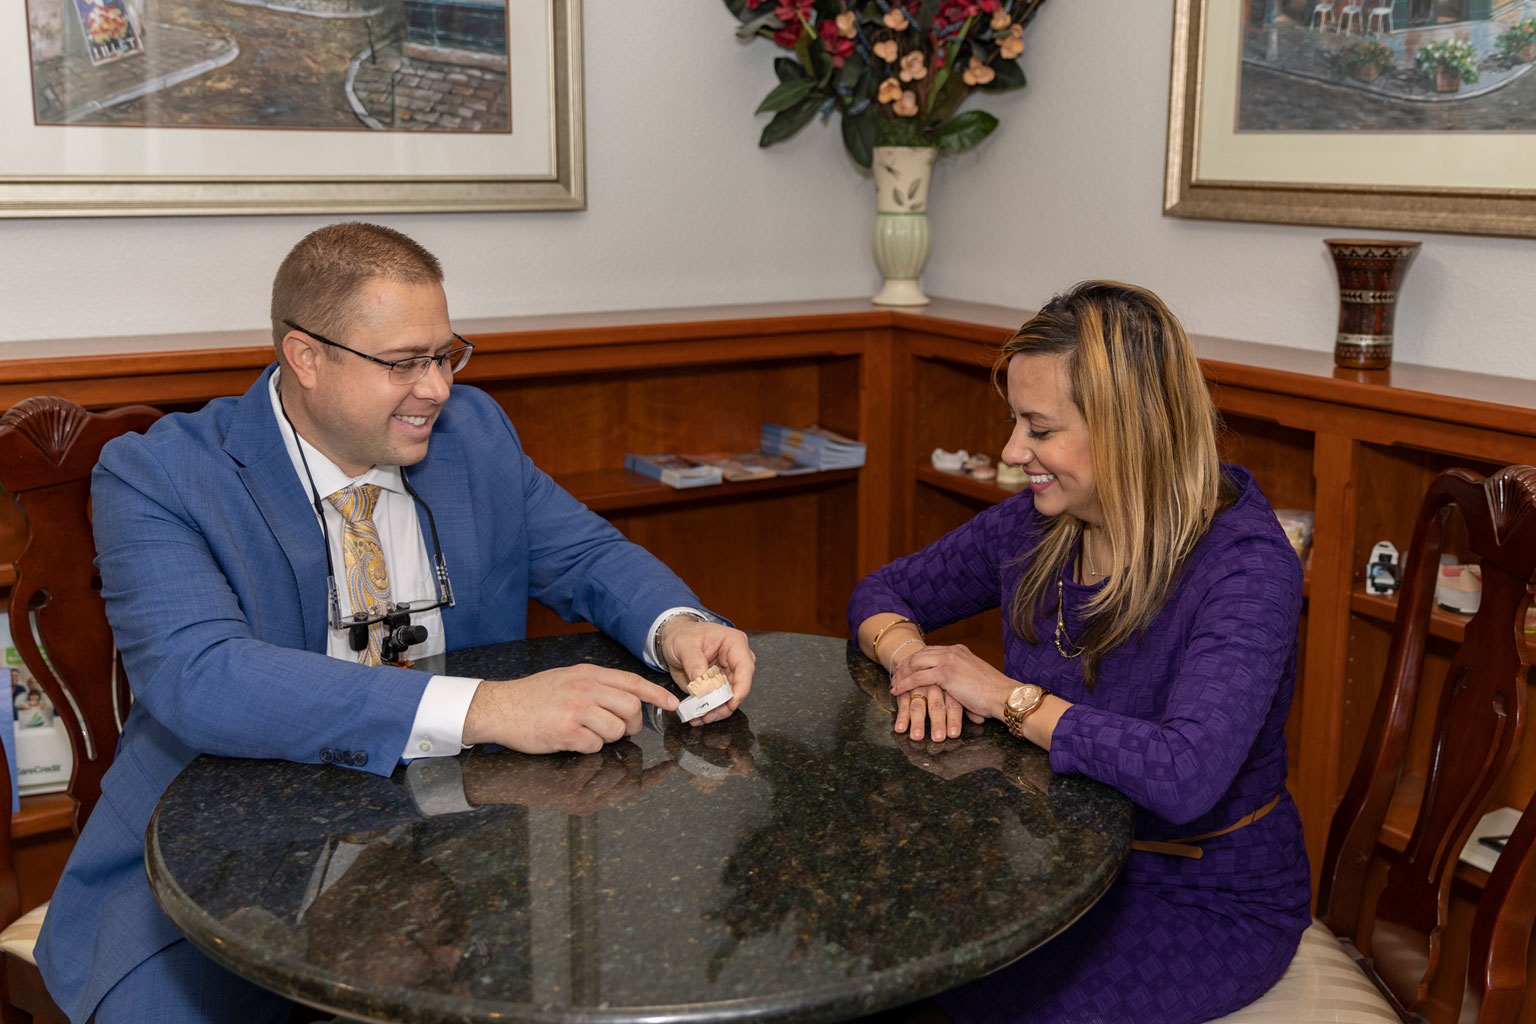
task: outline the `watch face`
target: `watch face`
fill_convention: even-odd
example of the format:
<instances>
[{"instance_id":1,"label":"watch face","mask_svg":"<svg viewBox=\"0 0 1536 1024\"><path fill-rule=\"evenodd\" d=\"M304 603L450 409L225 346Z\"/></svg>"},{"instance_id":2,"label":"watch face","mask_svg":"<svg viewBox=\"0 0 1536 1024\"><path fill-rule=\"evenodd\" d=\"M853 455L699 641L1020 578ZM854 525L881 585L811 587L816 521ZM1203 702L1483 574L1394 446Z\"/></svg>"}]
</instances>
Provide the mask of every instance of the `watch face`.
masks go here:
<instances>
[{"instance_id":1,"label":"watch face","mask_svg":"<svg viewBox=\"0 0 1536 1024\"><path fill-rule=\"evenodd\" d=\"M1038 699L1038 687L1032 684L1024 684L1012 691L1006 700L1006 708L1016 712L1021 712L1032 703Z\"/></svg>"}]
</instances>

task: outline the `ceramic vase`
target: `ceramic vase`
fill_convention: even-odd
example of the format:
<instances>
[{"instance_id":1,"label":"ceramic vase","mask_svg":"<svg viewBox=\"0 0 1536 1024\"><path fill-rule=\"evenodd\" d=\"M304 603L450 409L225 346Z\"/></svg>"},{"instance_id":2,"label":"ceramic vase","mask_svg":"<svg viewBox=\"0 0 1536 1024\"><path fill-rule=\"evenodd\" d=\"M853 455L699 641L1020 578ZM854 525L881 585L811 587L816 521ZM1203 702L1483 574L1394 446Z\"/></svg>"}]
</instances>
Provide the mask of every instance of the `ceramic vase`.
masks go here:
<instances>
[{"instance_id":1,"label":"ceramic vase","mask_svg":"<svg viewBox=\"0 0 1536 1024\"><path fill-rule=\"evenodd\" d=\"M930 300L919 290L918 281L931 251L931 233L927 212L928 189L937 150L930 147L874 147L872 165L877 195L877 210L873 238L873 254L885 284L873 300L875 304L909 306L928 304Z\"/></svg>"},{"instance_id":2,"label":"ceramic vase","mask_svg":"<svg viewBox=\"0 0 1536 1024\"><path fill-rule=\"evenodd\" d=\"M1401 285L1422 243L1415 241L1353 239L1324 239L1334 261L1340 292L1340 309L1334 359L1338 366L1355 369L1380 369L1389 366L1392 355L1395 309Z\"/></svg>"}]
</instances>

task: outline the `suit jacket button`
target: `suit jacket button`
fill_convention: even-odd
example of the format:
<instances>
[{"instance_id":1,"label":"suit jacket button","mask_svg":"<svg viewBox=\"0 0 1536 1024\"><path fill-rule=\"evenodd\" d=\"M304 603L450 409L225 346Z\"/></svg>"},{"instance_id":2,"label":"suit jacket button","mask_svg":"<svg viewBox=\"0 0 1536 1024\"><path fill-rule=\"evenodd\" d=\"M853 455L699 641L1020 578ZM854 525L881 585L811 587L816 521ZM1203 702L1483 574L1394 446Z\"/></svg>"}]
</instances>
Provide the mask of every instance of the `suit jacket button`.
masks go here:
<instances>
[{"instance_id":1,"label":"suit jacket button","mask_svg":"<svg viewBox=\"0 0 1536 1024\"><path fill-rule=\"evenodd\" d=\"M335 752L330 748L322 748L319 755L321 763L326 764L334 763L335 758Z\"/></svg>"},{"instance_id":2,"label":"suit jacket button","mask_svg":"<svg viewBox=\"0 0 1536 1024\"><path fill-rule=\"evenodd\" d=\"M356 766L360 767L365 766L368 760L368 756L367 751L359 750L354 752L352 759L352 763Z\"/></svg>"}]
</instances>

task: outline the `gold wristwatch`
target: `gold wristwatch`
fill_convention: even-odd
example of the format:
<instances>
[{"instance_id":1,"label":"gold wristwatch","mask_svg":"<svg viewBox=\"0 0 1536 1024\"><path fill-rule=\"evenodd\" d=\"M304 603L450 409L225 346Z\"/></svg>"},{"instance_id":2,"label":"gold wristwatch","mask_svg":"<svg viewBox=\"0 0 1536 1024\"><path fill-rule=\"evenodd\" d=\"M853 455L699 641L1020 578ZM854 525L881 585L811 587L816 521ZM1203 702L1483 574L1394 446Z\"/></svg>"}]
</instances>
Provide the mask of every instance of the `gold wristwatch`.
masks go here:
<instances>
[{"instance_id":1,"label":"gold wristwatch","mask_svg":"<svg viewBox=\"0 0 1536 1024\"><path fill-rule=\"evenodd\" d=\"M1017 738L1024 739L1024 721L1039 708L1049 691L1037 684L1025 683L1014 689L1005 700L1003 719L1009 731Z\"/></svg>"}]
</instances>

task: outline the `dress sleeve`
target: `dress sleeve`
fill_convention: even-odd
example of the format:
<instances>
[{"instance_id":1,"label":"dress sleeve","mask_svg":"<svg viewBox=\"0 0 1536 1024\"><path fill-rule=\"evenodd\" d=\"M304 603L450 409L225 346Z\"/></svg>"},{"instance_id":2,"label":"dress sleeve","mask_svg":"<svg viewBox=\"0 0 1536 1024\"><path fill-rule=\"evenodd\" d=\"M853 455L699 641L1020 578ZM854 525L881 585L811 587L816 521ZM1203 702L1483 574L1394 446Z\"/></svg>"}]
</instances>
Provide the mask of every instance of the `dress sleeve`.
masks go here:
<instances>
[{"instance_id":1,"label":"dress sleeve","mask_svg":"<svg viewBox=\"0 0 1536 1024\"><path fill-rule=\"evenodd\" d=\"M876 570L857 584L847 607L850 636L856 645L858 625L873 614L894 611L920 624L925 632L1000 605L1004 575L1015 578L1012 563L1032 542L1035 521L1031 494L1023 492L987 509L927 547Z\"/></svg>"},{"instance_id":2,"label":"dress sleeve","mask_svg":"<svg viewBox=\"0 0 1536 1024\"><path fill-rule=\"evenodd\" d=\"M1161 662L1156 645L1182 645L1161 717L1151 721L1076 703L1061 716L1051 740L1050 759L1055 772L1085 774L1116 788L1149 811L1173 823L1189 822L1207 813L1228 790L1244 764L1283 684L1293 675L1301 597L1301 569L1293 553L1263 536L1250 536L1233 544L1180 584L1180 591L1199 590L1162 629L1161 635L1150 634L1140 649ZM1104 677L1099 686L1114 686L1113 677Z\"/></svg>"}]
</instances>

